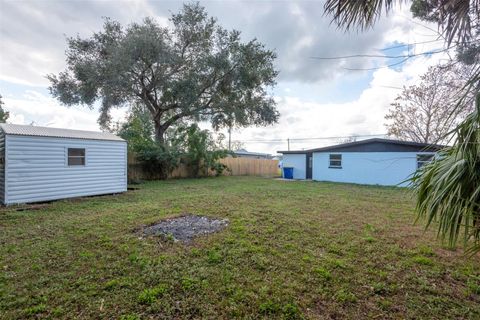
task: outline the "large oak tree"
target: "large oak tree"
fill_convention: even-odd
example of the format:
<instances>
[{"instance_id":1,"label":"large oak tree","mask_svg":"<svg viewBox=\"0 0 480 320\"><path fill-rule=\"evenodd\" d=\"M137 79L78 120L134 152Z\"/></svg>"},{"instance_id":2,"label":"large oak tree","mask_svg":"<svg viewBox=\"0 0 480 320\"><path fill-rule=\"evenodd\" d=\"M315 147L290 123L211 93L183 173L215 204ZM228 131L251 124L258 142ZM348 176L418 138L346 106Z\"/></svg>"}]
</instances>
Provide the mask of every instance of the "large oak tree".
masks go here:
<instances>
[{"instance_id":1,"label":"large oak tree","mask_svg":"<svg viewBox=\"0 0 480 320\"><path fill-rule=\"evenodd\" d=\"M268 89L273 87L278 73L274 67L275 54L257 41L242 42L239 31L228 31L218 25L216 19L209 17L204 8L197 4L186 4L178 14L173 14L170 20L171 27L162 27L154 19L148 18L141 23L134 23L124 28L117 22L106 19L103 29L88 38L74 37L68 38L67 66L66 70L57 75L49 75L51 94L67 105L83 104L93 108L97 100L101 104L99 122L104 128L109 126L111 109L135 103L141 103L150 111L154 124L156 140L163 145L166 130L179 121L211 121L214 128L237 126L264 125L275 123L279 117L274 100L269 94Z\"/></svg>"}]
</instances>

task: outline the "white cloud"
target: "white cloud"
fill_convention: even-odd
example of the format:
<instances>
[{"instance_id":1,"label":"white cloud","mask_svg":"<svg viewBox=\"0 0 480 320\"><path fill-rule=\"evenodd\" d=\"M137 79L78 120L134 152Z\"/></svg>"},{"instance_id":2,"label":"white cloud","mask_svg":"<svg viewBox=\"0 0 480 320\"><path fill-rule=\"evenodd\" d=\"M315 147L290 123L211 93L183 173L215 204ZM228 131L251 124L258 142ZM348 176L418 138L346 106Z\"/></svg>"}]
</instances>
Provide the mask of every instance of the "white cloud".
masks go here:
<instances>
[{"instance_id":1,"label":"white cloud","mask_svg":"<svg viewBox=\"0 0 480 320\"><path fill-rule=\"evenodd\" d=\"M148 16L155 16L160 25L166 26L168 22L167 17L156 13L148 1L137 1L68 1L62 2L40 1L3 1L1 5L0 18L0 79L12 83L34 86L48 86L47 74L60 72L65 66L66 37L78 35L86 37L101 29L103 22L102 17L110 17L125 24L141 20Z\"/></svg>"},{"instance_id":2,"label":"white cloud","mask_svg":"<svg viewBox=\"0 0 480 320\"><path fill-rule=\"evenodd\" d=\"M320 103L309 101L290 95L277 97L278 105L281 115L279 123L273 126L264 128L248 128L234 131L232 139L244 141L248 150L274 153L279 150L284 150L288 147L286 139L333 137L341 137L355 135L363 135L382 134L386 133L384 117L388 110L391 103L400 91L398 88L416 83L421 75L426 71L429 66L436 64L446 56L442 55L435 55L430 57L418 57L407 62L401 70L395 70L391 68L383 68L375 71L368 88L364 90L356 100L344 103ZM340 139L312 139L300 141L291 140L290 149L305 149L338 143ZM283 142L249 142L253 140L275 140L283 138Z\"/></svg>"},{"instance_id":3,"label":"white cloud","mask_svg":"<svg viewBox=\"0 0 480 320\"><path fill-rule=\"evenodd\" d=\"M29 90L19 97L4 97L5 107L11 114L9 122L16 124L27 124L34 123L34 125L74 129L99 131L99 127L97 123L98 114L97 110L91 110L85 107L66 107L62 105L56 100L37 91ZM125 117L125 110L120 109L115 109L112 113L114 121L121 120Z\"/></svg>"}]
</instances>

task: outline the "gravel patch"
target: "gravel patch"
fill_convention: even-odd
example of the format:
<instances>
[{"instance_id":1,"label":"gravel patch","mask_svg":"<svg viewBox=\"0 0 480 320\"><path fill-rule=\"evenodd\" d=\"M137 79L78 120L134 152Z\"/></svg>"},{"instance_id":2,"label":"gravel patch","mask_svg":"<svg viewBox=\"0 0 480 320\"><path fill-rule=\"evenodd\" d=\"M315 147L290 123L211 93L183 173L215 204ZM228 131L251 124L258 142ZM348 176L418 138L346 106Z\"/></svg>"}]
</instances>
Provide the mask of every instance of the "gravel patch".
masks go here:
<instances>
[{"instance_id":1,"label":"gravel patch","mask_svg":"<svg viewBox=\"0 0 480 320\"><path fill-rule=\"evenodd\" d=\"M147 227L144 227L142 231L145 236L159 235L164 236L172 236L175 241L180 241L186 243L191 242L195 237L212 233L218 232L225 228L228 224L228 219L215 219L203 216L191 215L187 215L179 217L168 219Z\"/></svg>"}]
</instances>

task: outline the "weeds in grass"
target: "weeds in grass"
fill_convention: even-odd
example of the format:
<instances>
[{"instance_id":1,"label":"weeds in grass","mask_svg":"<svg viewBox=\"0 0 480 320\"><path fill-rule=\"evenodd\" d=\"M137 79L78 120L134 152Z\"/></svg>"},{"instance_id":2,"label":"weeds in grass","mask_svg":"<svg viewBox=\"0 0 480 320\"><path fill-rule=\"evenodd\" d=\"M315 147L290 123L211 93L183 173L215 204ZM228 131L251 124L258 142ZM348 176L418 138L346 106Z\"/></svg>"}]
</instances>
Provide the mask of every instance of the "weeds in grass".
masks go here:
<instances>
[{"instance_id":1,"label":"weeds in grass","mask_svg":"<svg viewBox=\"0 0 480 320\"><path fill-rule=\"evenodd\" d=\"M282 308L282 312L285 319L299 319L303 318L301 315L301 313L297 305L292 303L287 303L289 304L285 304Z\"/></svg>"},{"instance_id":2,"label":"weeds in grass","mask_svg":"<svg viewBox=\"0 0 480 320\"><path fill-rule=\"evenodd\" d=\"M259 309L260 313L268 315L272 315L278 313L281 309L281 305L272 301L266 301L268 302L261 303L259 307Z\"/></svg>"},{"instance_id":3,"label":"weeds in grass","mask_svg":"<svg viewBox=\"0 0 480 320\"><path fill-rule=\"evenodd\" d=\"M198 284L198 280L190 277L183 277L181 280L181 285L184 291L191 291L195 290Z\"/></svg>"},{"instance_id":4,"label":"weeds in grass","mask_svg":"<svg viewBox=\"0 0 480 320\"><path fill-rule=\"evenodd\" d=\"M85 258L87 259L95 257L93 256L95 255L91 252L81 252L80 255L80 257Z\"/></svg>"},{"instance_id":5,"label":"weeds in grass","mask_svg":"<svg viewBox=\"0 0 480 320\"><path fill-rule=\"evenodd\" d=\"M379 300L378 303L381 309L385 310L383 311L387 311L395 304L390 300L386 299L384 300Z\"/></svg>"},{"instance_id":6,"label":"weeds in grass","mask_svg":"<svg viewBox=\"0 0 480 320\"><path fill-rule=\"evenodd\" d=\"M414 256L412 259L412 260L414 263L426 266L432 266L434 265L433 261L429 258L422 256Z\"/></svg>"},{"instance_id":7,"label":"weeds in grass","mask_svg":"<svg viewBox=\"0 0 480 320\"><path fill-rule=\"evenodd\" d=\"M147 289L146 289L141 292L138 297L138 301L139 303L148 305L154 303L157 299L158 298L167 292L167 287L162 285L153 288Z\"/></svg>"},{"instance_id":8,"label":"weeds in grass","mask_svg":"<svg viewBox=\"0 0 480 320\"><path fill-rule=\"evenodd\" d=\"M41 303L43 304L40 304L27 308L24 310L26 315L30 316L37 315L46 311L47 308L45 304Z\"/></svg>"},{"instance_id":9,"label":"weeds in grass","mask_svg":"<svg viewBox=\"0 0 480 320\"><path fill-rule=\"evenodd\" d=\"M319 267L321 268L315 268L314 272L323 279L326 280L331 280L332 276L330 272L327 269Z\"/></svg>"},{"instance_id":10,"label":"weeds in grass","mask_svg":"<svg viewBox=\"0 0 480 320\"><path fill-rule=\"evenodd\" d=\"M314 258L311 256L307 254L305 254L302 256L302 260L305 262L309 263L314 261Z\"/></svg>"},{"instance_id":11,"label":"weeds in grass","mask_svg":"<svg viewBox=\"0 0 480 320\"><path fill-rule=\"evenodd\" d=\"M346 289L341 289L335 293L335 299L340 302L345 303L353 303L357 302L357 297L353 293Z\"/></svg>"},{"instance_id":12,"label":"weeds in grass","mask_svg":"<svg viewBox=\"0 0 480 320\"><path fill-rule=\"evenodd\" d=\"M381 283L375 283L372 285L373 291L374 293L378 295L382 295L388 292L388 290L386 285L387 284L379 282Z\"/></svg>"},{"instance_id":13,"label":"weeds in grass","mask_svg":"<svg viewBox=\"0 0 480 320\"><path fill-rule=\"evenodd\" d=\"M424 245L418 247L418 253L424 256L432 257L435 256L435 253L431 247L428 247Z\"/></svg>"},{"instance_id":14,"label":"weeds in grass","mask_svg":"<svg viewBox=\"0 0 480 320\"><path fill-rule=\"evenodd\" d=\"M117 287L118 287L120 283L117 279L114 279L110 280L105 284L104 289L107 290L112 290Z\"/></svg>"},{"instance_id":15,"label":"weeds in grass","mask_svg":"<svg viewBox=\"0 0 480 320\"><path fill-rule=\"evenodd\" d=\"M345 289L340 289L342 290L337 291L335 295L335 299L340 302L345 303L353 303L357 302L357 297L351 292Z\"/></svg>"},{"instance_id":16,"label":"weeds in grass","mask_svg":"<svg viewBox=\"0 0 480 320\"><path fill-rule=\"evenodd\" d=\"M223 257L221 253L217 250L213 249L214 250L209 250L207 253L207 259L208 263L212 264L216 264L220 263L223 259Z\"/></svg>"},{"instance_id":17,"label":"weeds in grass","mask_svg":"<svg viewBox=\"0 0 480 320\"><path fill-rule=\"evenodd\" d=\"M332 266L332 268L345 269L347 268L347 265L345 261L340 259L331 258L327 260L328 264Z\"/></svg>"},{"instance_id":18,"label":"weeds in grass","mask_svg":"<svg viewBox=\"0 0 480 320\"><path fill-rule=\"evenodd\" d=\"M478 277L473 277L467 281L467 283L468 289L470 294L473 294L480 295L480 276Z\"/></svg>"},{"instance_id":19,"label":"weeds in grass","mask_svg":"<svg viewBox=\"0 0 480 320\"><path fill-rule=\"evenodd\" d=\"M129 315L122 315L120 318L120 320L139 320L141 319L140 316L132 314L127 314Z\"/></svg>"}]
</instances>

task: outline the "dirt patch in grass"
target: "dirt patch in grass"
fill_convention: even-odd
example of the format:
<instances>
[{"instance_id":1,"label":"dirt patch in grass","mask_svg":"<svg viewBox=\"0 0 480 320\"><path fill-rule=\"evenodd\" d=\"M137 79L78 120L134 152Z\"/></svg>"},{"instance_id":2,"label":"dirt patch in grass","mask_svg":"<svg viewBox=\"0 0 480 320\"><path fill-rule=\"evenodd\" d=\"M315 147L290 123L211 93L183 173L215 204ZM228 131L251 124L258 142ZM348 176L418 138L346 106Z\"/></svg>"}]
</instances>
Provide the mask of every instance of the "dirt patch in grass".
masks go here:
<instances>
[{"instance_id":1,"label":"dirt patch in grass","mask_svg":"<svg viewBox=\"0 0 480 320\"><path fill-rule=\"evenodd\" d=\"M222 231L228 224L228 219L217 219L201 216L188 214L186 215L174 218L163 220L155 224L143 228L142 232L144 236L158 235L170 238L175 241L180 241L186 243L190 243L195 237Z\"/></svg>"}]
</instances>

